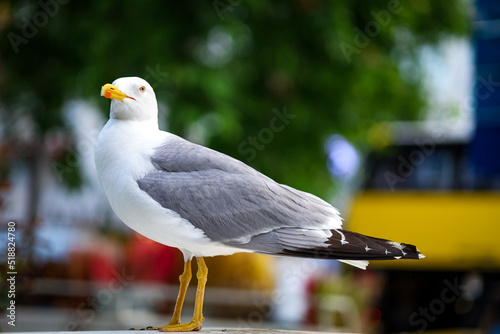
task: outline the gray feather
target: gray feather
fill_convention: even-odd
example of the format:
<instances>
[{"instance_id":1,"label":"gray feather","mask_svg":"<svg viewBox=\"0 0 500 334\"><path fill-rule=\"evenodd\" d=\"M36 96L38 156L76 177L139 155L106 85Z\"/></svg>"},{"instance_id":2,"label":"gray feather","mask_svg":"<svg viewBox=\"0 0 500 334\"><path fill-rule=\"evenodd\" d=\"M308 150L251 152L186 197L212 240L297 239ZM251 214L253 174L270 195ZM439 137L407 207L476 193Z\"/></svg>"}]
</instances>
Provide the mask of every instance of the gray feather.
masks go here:
<instances>
[{"instance_id":1,"label":"gray feather","mask_svg":"<svg viewBox=\"0 0 500 334\"><path fill-rule=\"evenodd\" d=\"M140 188L167 209L173 210L196 227L202 230L211 240L225 243L232 246L272 253L278 252L294 243L298 244L297 236L302 236L302 242L313 247L326 240L326 235L322 240L317 236L308 240L304 231L296 235L282 232L284 228L292 228L298 231L303 227L313 230L323 228L326 221L336 217L338 211L327 203L314 196L277 183L243 163L226 155L192 143L178 137L157 149L151 160L158 170L150 173L137 181Z\"/></svg>"}]
</instances>

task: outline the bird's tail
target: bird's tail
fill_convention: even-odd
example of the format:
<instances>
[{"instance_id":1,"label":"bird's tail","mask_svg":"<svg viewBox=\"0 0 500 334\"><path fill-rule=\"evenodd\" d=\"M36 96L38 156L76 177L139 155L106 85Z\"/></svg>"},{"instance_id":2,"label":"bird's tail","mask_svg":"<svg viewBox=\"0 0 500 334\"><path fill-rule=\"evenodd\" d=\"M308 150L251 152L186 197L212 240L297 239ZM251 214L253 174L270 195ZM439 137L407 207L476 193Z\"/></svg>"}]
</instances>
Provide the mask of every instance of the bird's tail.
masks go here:
<instances>
[{"instance_id":1,"label":"bird's tail","mask_svg":"<svg viewBox=\"0 0 500 334\"><path fill-rule=\"evenodd\" d=\"M327 240L326 245L322 245L314 248L303 248L287 249L283 250L283 255L304 257L322 259L337 259L360 268L364 268L368 264L366 260L382 260L405 259L420 259L424 257L414 245L402 243L398 243L390 240L372 237L341 229L333 229L331 237Z\"/></svg>"}]
</instances>

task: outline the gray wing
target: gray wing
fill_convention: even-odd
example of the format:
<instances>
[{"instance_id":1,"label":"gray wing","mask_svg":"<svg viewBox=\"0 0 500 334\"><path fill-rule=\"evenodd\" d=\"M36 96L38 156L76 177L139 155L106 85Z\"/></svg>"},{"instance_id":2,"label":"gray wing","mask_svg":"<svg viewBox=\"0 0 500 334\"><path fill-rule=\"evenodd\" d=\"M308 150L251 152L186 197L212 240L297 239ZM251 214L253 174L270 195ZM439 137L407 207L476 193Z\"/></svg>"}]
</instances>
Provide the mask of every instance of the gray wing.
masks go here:
<instances>
[{"instance_id":1,"label":"gray wing","mask_svg":"<svg viewBox=\"0 0 500 334\"><path fill-rule=\"evenodd\" d=\"M167 209L173 210L196 227L202 230L211 240L221 242L232 246L246 248L264 252L278 252L290 245L302 245L311 247L323 243L330 234L328 226L340 228L341 223L336 209L322 200L310 194L279 184L238 160L213 150L186 141L178 137L158 148L152 158L157 170L146 175L137 181L140 188Z\"/></svg>"}]
</instances>

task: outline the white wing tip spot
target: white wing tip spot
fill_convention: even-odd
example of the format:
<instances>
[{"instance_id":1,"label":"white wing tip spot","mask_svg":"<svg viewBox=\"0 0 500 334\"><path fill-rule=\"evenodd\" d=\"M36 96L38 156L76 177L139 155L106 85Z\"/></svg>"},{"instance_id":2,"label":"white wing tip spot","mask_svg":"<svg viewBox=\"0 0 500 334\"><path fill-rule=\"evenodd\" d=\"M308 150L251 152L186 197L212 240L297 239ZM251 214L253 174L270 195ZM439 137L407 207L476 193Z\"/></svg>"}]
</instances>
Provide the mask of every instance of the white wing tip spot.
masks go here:
<instances>
[{"instance_id":1,"label":"white wing tip spot","mask_svg":"<svg viewBox=\"0 0 500 334\"><path fill-rule=\"evenodd\" d=\"M365 250L367 253L369 250L373 250L367 246L369 245L366 245Z\"/></svg>"},{"instance_id":2,"label":"white wing tip spot","mask_svg":"<svg viewBox=\"0 0 500 334\"><path fill-rule=\"evenodd\" d=\"M334 229L341 237L341 241L340 239L341 245L347 244L350 242L346 241L345 235L343 233L336 229Z\"/></svg>"},{"instance_id":3,"label":"white wing tip spot","mask_svg":"<svg viewBox=\"0 0 500 334\"><path fill-rule=\"evenodd\" d=\"M391 241L386 242L391 245L391 246L396 248L400 250L401 250L405 248L405 246L401 245L402 244L397 242Z\"/></svg>"},{"instance_id":4,"label":"white wing tip spot","mask_svg":"<svg viewBox=\"0 0 500 334\"><path fill-rule=\"evenodd\" d=\"M393 258L397 259L401 259L401 256L396 256Z\"/></svg>"},{"instance_id":5,"label":"white wing tip spot","mask_svg":"<svg viewBox=\"0 0 500 334\"><path fill-rule=\"evenodd\" d=\"M426 257L426 256L422 254L418 254L419 259L422 259Z\"/></svg>"}]
</instances>

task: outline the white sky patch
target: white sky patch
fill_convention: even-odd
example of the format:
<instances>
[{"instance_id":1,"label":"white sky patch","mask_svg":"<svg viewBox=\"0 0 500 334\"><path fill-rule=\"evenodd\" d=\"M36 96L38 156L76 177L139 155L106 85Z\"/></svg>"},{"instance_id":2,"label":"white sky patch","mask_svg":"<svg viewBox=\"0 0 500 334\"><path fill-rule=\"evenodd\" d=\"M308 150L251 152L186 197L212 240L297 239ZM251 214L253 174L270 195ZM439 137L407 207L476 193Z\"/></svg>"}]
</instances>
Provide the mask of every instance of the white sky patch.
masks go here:
<instances>
[{"instance_id":1,"label":"white sky patch","mask_svg":"<svg viewBox=\"0 0 500 334\"><path fill-rule=\"evenodd\" d=\"M422 69L424 73L423 83L429 106L424 117L429 120L456 121L473 122L473 100L472 98L475 78L474 61L474 51L470 40L466 39L449 38L444 40L435 47L427 46L422 47L420 54L420 61Z\"/></svg>"}]
</instances>

